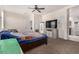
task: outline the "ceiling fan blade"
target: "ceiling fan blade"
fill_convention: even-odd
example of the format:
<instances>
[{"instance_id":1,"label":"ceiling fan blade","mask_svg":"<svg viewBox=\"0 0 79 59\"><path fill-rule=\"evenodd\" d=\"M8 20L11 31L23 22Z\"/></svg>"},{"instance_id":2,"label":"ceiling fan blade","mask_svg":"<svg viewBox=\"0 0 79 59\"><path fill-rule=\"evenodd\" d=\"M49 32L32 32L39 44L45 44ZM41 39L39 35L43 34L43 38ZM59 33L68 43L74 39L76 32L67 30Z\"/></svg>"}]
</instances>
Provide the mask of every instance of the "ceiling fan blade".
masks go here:
<instances>
[{"instance_id":1,"label":"ceiling fan blade","mask_svg":"<svg viewBox=\"0 0 79 59\"><path fill-rule=\"evenodd\" d=\"M40 10L44 10L46 8L37 8Z\"/></svg>"},{"instance_id":2,"label":"ceiling fan blade","mask_svg":"<svg viewBox=\"0 0 79 59\"><path fill-rule=\"evenodd\" d=\"M41 11L37 9L37 11L41 13Z\"/></svg>"},{"instance_id":3,"label":"ceiling fan blade","mask_svg":"<svg viewBox=\"0 0 79 59\"><path fill-rule=\"evenodd\" d=\"M36 10L31 11L34 12Z\"/></svg>"}]
</instances>

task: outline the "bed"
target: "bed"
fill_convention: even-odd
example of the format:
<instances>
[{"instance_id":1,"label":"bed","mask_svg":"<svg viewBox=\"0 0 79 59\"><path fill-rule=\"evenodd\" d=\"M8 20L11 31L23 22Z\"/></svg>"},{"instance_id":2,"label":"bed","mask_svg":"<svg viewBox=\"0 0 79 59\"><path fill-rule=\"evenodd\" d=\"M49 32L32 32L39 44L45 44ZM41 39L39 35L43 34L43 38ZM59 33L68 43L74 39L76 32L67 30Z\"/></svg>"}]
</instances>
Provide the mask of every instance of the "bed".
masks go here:
<instances>
[{"instance_id":1,"label":"bed","mask_svg":"<svg viewBox=\"0 0 79 59\"><path fill-rule=\"evenodd\" d=\"M38 36L35 36L35 33L28 34L30 33L26 34L20 34L19 32L19 34L12 32L4 31L6 32L0 32L1 38L1 39L5 40L3 39L16 38L22 49L24 53L25 53L30 50L41 45L46 44L47 46L47 38L48 38L46 34L40 34L40 36L37 32L36 35ZM24 39L20 38L23 36L31 36L33 37L29 40L30 39Z\"/></svg>"}]
</instances>

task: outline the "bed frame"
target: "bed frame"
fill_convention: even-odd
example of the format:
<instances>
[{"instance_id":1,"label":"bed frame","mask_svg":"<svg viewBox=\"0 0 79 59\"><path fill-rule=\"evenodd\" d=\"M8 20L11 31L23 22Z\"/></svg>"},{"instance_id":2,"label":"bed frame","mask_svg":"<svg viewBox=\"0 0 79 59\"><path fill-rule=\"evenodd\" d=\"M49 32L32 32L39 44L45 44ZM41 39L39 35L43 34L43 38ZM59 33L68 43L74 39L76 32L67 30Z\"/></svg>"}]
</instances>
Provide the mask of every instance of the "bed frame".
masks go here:
<instances>
[{"instance_id":1,"label":"bed frame","mask_svg":"<svg viewBox=\"0 0 79 59\"><path fill-rule=\"evenodd\" d=\"M44 44L47 45L47 39L42 39L28 44L20 44L20 45L22 49L23 53L27 53L27 51L29 51L37 47L39 47L39 46Z\"/></svg>"}]
</instances>

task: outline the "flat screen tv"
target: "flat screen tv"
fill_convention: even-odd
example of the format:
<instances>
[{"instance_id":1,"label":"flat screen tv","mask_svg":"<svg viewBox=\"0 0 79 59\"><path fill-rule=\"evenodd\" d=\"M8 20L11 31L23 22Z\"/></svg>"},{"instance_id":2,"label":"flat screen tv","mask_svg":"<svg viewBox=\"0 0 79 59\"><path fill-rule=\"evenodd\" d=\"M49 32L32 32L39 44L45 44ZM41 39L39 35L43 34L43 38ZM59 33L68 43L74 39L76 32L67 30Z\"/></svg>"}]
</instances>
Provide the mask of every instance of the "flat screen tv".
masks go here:
<instances>
[{"instance_id":1,"label":"flat screen tv","mask_svg":"<svg viewBox=\"0 0 79 59\"><path fill-rule=\"evenodd\" d=\"M57 19L55 20L46 21L46 28L57 28Z\"/></svg>"}]
</instances>

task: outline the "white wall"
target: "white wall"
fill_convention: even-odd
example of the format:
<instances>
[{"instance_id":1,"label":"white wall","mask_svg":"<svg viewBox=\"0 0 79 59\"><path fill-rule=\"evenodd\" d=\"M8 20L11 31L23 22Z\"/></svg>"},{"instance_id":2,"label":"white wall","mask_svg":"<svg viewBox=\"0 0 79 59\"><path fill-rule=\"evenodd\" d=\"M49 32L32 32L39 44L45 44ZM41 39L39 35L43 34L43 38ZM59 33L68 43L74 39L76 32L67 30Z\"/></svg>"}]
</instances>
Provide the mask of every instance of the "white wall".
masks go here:
<instances>
[{"instance_id":1,"label":"white wall","mask_svg":"<svg viewBox=\"0 0 79 59\"><path fill-rule=\"evenodd\" d=\"M75 7L73 6L69 6L67 7L66 7L56 11L43 15L42 16L42 21L44 22L48 20L52 20L57 19L57 23L58 27L57 26L58 32L58 37L61 38L68 39L68 16L67 18L68 14L67 15L68 11L67 10L72 7Z\"/></svg>"},{"instance_id":2,"label":"white wall","mask_svg":"<svg viewBox=\"0 0 79 59\"><path fill-rule=\"evenodd\" d=\"M1 28L1 9L0 11L0 30Z\"/></svg>"},{"instance_id":3,"label":"white wall","mask_svg":"<svg viewBox=\"0 0 79 59\"><path fill-rule=\"evenodd\" d=\"M26 14L25 16L23 15L18 14L10 12L5 12L5 28L10 29L16 29L20 32L23 32L30 31L30 15Z\"/></svg>"}]
</instances>

